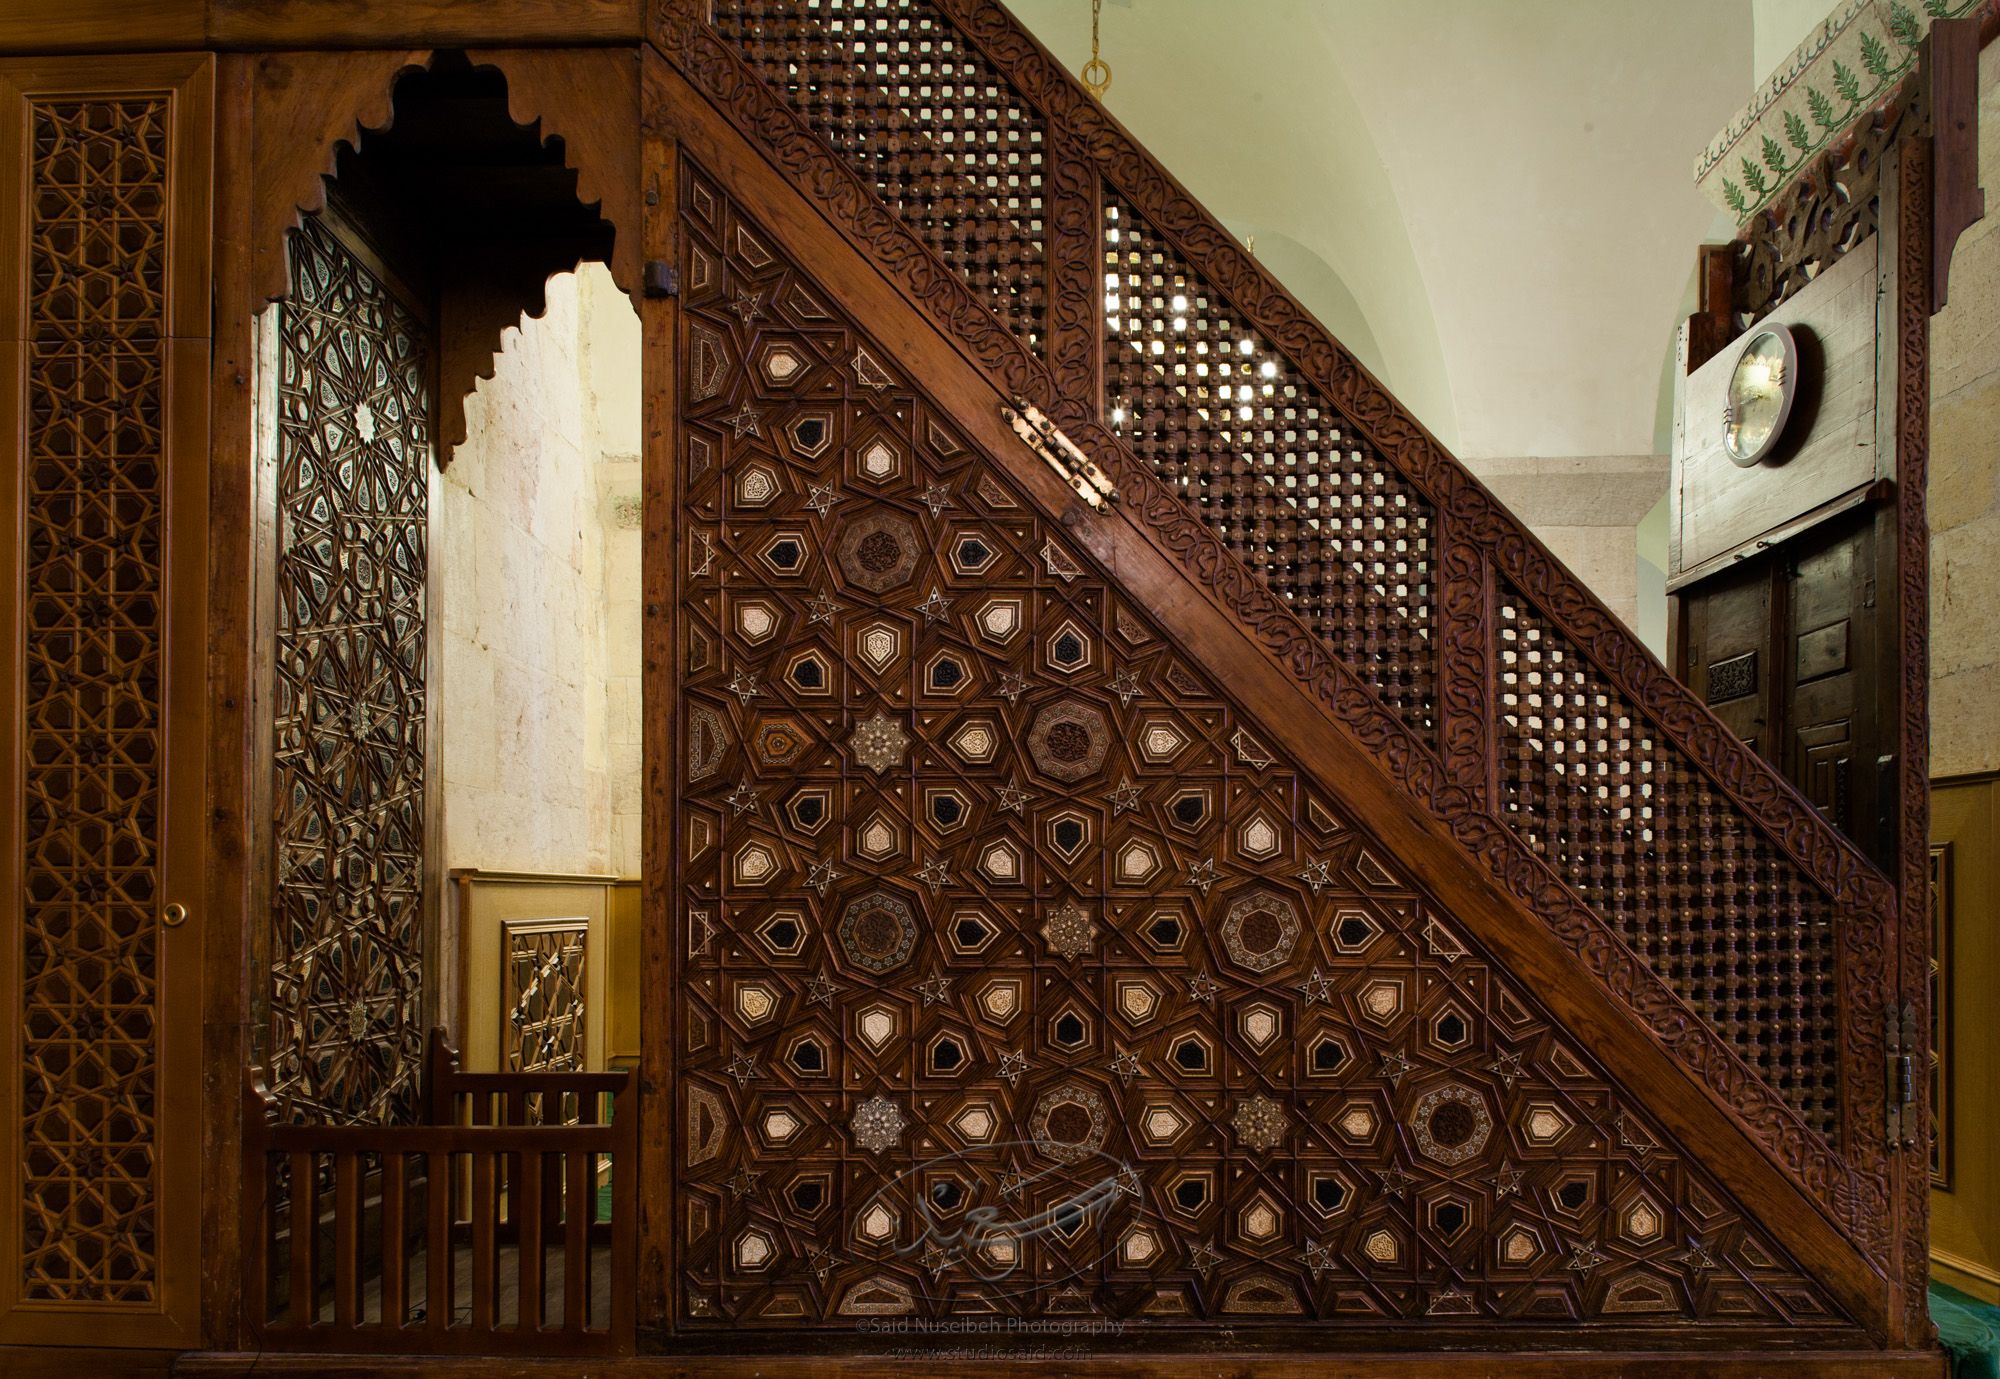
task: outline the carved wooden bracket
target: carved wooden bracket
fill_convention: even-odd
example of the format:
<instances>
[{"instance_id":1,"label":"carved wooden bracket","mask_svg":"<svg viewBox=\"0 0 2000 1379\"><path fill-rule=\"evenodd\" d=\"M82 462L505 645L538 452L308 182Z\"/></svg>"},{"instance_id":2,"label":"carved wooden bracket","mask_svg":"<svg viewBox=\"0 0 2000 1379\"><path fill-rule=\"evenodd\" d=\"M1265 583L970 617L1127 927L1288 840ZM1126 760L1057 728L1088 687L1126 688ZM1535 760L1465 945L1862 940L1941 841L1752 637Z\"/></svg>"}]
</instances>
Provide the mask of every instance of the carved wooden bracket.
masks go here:
<instances>
[{"instance_id":1,"label":"carved wooden bracket","mask_svg":"<svg viewBox=\"0 0 2000 1379\"><path fill-rule=\"evenodd\" d=\"M1974 18L1936 21L1931 30L1928 56L1934 162L1931 285L1930 309L1934 313L1946 306L1949 271L1956 242L1963 232L1984 215L1984 195L1978 184L1978 62L1981 24Z\"/></svg>"}]
</instances>

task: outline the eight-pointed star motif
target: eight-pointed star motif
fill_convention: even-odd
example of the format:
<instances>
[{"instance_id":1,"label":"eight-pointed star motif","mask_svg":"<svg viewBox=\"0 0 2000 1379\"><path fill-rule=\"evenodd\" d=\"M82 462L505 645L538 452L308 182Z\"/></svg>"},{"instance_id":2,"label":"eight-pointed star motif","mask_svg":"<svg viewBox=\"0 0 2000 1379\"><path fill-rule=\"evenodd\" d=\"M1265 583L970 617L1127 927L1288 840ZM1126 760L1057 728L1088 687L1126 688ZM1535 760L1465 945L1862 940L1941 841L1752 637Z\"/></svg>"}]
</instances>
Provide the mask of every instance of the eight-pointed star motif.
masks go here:
<instances>
[{"instance_id":1,"label":"eight-pointed star motif","mask_svg":"<svg viewBox=\"0 0 2000 1379\"><path fill-rule=\"evenodd\" d=\"M908 1122L897 1105L884 1096L877 1095L860 1103L852 1117L851 1126L857 1144L867 1152L878 1153L896 1147Z\"/></svg>"},{"instance_id":2,"label":"eight-pointed star motif","mask_svg":"<svg viewBox=\"0 0 2000 1379\"><path fill-rule=\"evenodd\" d=\"M909 743L908 735L898 723L880 709L857 725L850 739L850 747L857 761L879 775L902 762Z\"/></svg>"}]
</instances>

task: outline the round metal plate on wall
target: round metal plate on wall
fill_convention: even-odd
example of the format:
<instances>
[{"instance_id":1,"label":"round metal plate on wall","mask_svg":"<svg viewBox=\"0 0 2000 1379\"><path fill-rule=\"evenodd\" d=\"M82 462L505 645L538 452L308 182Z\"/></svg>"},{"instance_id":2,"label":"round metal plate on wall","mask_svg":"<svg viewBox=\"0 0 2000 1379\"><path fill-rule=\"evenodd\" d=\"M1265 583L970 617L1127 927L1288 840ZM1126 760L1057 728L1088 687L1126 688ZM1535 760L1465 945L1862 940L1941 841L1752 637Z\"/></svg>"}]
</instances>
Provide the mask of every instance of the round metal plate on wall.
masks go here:
<instances>
[{"instance_id":1,"label":"round metal plate on wall","mask_svg":"<svg viewBox=\"0 0 2000 1379\"><path fill-rule=\"evenodd\" d=\"M1737 466L1749 468L1770 456L1782 438L1797 395L1799 379L1799 347L1793 332L1782 324L1769 324L1755 330L1740 351L1730 376L1724 418L1723 448Z\"/></svg>"}]
</instances>

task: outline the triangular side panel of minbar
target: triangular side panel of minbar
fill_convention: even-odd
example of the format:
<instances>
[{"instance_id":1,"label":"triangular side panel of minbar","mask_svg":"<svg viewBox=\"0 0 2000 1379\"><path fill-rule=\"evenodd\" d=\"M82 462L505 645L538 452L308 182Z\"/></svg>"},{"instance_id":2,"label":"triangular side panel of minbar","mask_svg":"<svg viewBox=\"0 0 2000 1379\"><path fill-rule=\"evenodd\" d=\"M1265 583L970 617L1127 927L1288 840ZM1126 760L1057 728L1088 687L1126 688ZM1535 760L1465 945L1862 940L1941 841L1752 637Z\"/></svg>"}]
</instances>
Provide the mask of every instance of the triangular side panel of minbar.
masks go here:
<instances>
[{"instance_id":1,"label":"triangular side panel of minbar","mask_svg":"<svg viewBox=\"0 0 2000 1379\"><path fill-rule=\"evenodd\" d=\"M1110 582L778 245L698 168L682 164L678 663L682 703L677 1022L679 1314L688 1327L853 1328L861 1318L1076 1316L1235 1327L1725 1323L1830 1329L1848 1324L1833 1301L1374 837L1179 650L1142 600Z\"/></svg>"}]
</instances>

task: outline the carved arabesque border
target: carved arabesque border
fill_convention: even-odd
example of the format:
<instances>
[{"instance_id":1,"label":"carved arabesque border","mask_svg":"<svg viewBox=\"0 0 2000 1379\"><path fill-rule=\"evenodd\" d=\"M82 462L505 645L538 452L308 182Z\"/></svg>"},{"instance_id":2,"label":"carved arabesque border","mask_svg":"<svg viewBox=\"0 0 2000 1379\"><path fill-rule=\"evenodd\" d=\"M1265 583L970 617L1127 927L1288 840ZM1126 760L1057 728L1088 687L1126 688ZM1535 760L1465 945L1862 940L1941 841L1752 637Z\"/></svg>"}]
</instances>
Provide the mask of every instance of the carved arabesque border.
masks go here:
<instances>
[{"instance_id":1,"label":"carved arabesque border","mask_svg":"<svg viewBox=\"0 0 2000 1379\"><path fill-rule=\"evenodd\" d=\"M1898 360L1895 426L1897 471L1899 685L1898 787L1901 999L1914 1007L1918 1047L1904 1051L1922 1068L1929 1028L1930 867L1928 626L1930 607L1927 495L1930 410L1930 320L1933 309L1932 218L1933 146L1928 137L1904 140L1898 149L1895 340ZM1930 1195L1928 1136L1916 1133L1901 1151L1901 1274L1906 1338L1916 1344L1929 1336L1927 1236ZM1905 1111L1905 1125L1929 1124L1929 1078L1912 1078L1914 1101Z\"/></svg>"},{"instance_id":2,"label":"carved arabesque border","mask_svg":"<svg viewBox=\"0 0 2000 1379\"><path fill-rule=\"evenodd\" d=\"M1043 398L1068 434L1114 475L1131 510L1204 588L1208 589L1503 886L1541 917L1579 960L1760 1138L1770 1153L1811 1191L1858 1244L1878 1259L1890 1246L1888 1159L1877 1141L1852 1135L1845 1158L1810 1128L1555 873L1490 812L1489 798L1450 779L1433 746L1409 731L1214 535L1098 422L1094 331L1064 331L1051 321L1053 374L1019 346L962 279L903 227L866 186L705 23L705 0L657 0L651 35L666 56L968 353L1016 395ZM1057 150L1049 211L1052 263L1078 263L1082 236L1095 267L1095 203L1060 193L1081 183L1064 151L1082 149L1094 175L1109 181L1444 514L1455 541L1478 550L1843 910L1843 1098L1858 1099L1882 1051L1879 1020L1863 1017L1887 1001L1886 940L1896 901L1890 882L1702 704L1354 359L1234 242L993 0L932 0L1048 118ZM1440 696L1472 706L1486 701L1487 628L1462 617L1442 650ZM1094 310L1088 292L1066 294L1058 284L1051 312ZM1065 336L1090 342L1088 365L1081 345L1057 355Z\"/></svg>"}]
</instances>

